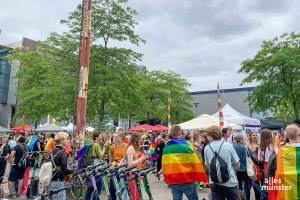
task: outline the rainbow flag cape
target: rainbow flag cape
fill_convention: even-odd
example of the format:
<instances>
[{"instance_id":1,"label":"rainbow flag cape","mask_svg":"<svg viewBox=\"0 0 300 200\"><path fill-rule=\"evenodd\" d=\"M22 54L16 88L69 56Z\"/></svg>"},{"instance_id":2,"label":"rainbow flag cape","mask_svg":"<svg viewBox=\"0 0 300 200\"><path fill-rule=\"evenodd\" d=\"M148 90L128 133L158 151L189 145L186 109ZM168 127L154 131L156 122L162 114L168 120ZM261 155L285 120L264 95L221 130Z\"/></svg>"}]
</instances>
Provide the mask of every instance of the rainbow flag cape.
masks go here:
<instances>
[{"instance_id":1,"label":"rainbow flag cape","mask_svg":"<svg viewBox=\"0 0 300 200\"><path fill-rule=\"evenodd\" d=\"M150 152L150 159L153 160L157 160L158 158L158 156L155 151L156 143L154 142L153 141L150 145L150 150L149 148Z\"/></svg>"},{"instance_id":2,"label":"rainbow flag cape","mask_svg":"<svg viewBox=\"0 0 300 200\"><path fill-rule=\"evenodd\" d=\"M55 142L53 138L50 138L47 142L44 148L45 151L47 151L47 153L51 153L54 148L55 144Z\"/></svg>"},{"instance_id":3,"label":"rainbow flag cape","mask_svg":"<svg viewBox=\"0 0 300 200\"><path fill-rule=\"evenodd\" d=\"M78 166L77 167L78 169L82 169L81 163L83 156L86 152L90 146L94 144L92 141L88 141L82 148L77 151Z\"/></svg>"},{"instance_id":4,"label":"rainbow flag cape","mask_svg":"<svg viewBox=\"0 0 300 200\"><path fill-rule=\"evenodd\" d=\"M162 168L165 180L167 184L178 184L185 183L200 182L207 183L208 181L205 172L201 163L196 153L195 152L192 144L183 139L174 138L167 143L164 149L162 159Z\"/></svg>"},{"instance_id":5,"label":"rainbow flag cape","mask_svg":"<svg viewBox=\"0 0 300 200\"><path fill-rule=\"evenodd\" d=\"M277 154L277 168L275 176L274 182L276 181L277 182L272 185L277 186L277 188L272 188L277 190L277 200L296 200L300 199L300 147L292 146L286 145L288 146L281 146Z\"/></svg>"}]
</instances>

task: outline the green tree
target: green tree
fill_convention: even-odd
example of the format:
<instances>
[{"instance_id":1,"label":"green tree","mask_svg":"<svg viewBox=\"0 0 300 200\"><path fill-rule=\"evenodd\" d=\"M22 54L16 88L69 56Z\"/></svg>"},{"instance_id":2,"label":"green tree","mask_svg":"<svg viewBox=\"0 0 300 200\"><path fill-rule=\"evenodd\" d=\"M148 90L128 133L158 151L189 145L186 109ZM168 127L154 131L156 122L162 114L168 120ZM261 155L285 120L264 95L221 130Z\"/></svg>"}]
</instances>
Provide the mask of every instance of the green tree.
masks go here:
<instances>
[{"instance_id":1,"label":"green tree","mask_svg":"<svg viewBox=\"0 0 300 200\"><path fill-rule=\"evenodd\" d=\"M178 123L193 118L192 105L192 101L187 89L191 86L188 82L179 75L174 72L170 71L169 72L155 71L150 72L146 70L141 70L140 73L141 78L140 85L138 89L140 95L139 98L140 103L138 108L135 112L134 119L137 120L162 119L165 123L167 120L167 106L168 94L170 91L172 98L171 110L172 118L174 123Z\"/></svg>"},{"instance_id":2,"label":"green tree","mask_svg":"<svg viewBox=\"0 0 300 200\"><path fill-rule=\"evenodd\" d=\"M142 55L128 49L117 48L109 46L109 42L114 41L122 42L127 41L135 45L138 45L146 41L142 39L133 31L137 23L134 19L134 16L138 14L134 9L125 6L126 0L93 0L92 15L92 37L90 79L97 80L98 84L90 84L88 102L88 116L96 116L93 114L97 113L99 117L99 122L103 121L104 114L107 108L110 107L113 102L113 97L123 96L115 92L122 92L120 87L124 86L123 89L129 90L133 90L132 85L128 79L133 79L135 71L135 65L136 61L140 60ZM67 25L69 27L72 34L79 36L81 23L81 5L79 5L77 9L69 15L68 20L62 20L62 23ZM119 104L122 99L126 100L123 98L118 100ZM122 108L123 103L118 105ZM126 75L128 72L130 76Z\"/></svg>"},{"instance_id":3,"label":"green tree","mask_svg":"<svg viewBox=\"0 0 300 200\"><path fill-rule=\"evenodd\" d=\"M246 78L244 78L241 84L242 85L249 83L258 83L257 87L253 90L253 94L248 98L254 111L264 112L268 109L276 113L284 108L288 111L291 110L292 112L288 118L299 118L300 104L300 92L299 88L300 82L300 34L290 33L292 34L285 34L270 41L264 41L262 47L252 59L245 60L241 65L239 72L247 74Z\"/></svg>"},{"instance_id":4,"label":"green tree","mask_svg":"<svg viewBox=\"0 0 300 200\"><path fill-rule=\"evenodd\" d=\"M92 19L92 38L89 73L89 88L87 114L87 122L95 124L103 123L104 113L109 113L114 119L130 117L130 120L146 120L152 118L158 118L167 121L167 93L171 89L172 97L172 113L174 122L180 122L193 117L190 100L187 89L190 85L187 81L174 72L164 73L160 71L149 72L148 70L141 69L136 65L141 59L142 55L130 49L114 47L108 42L112 41L120 43L128 41L136 46L146 42L134 33L134 28L137 24L133 17L137 14L135 10L124 6L127 1L123 0L97 0L93 2ZM62 34L51 33L47 40L37 44L37 51L31 51L17 48L8 58L12 60L21 60L21 67L17 76L21 80L17 94L20 100L17 109L17 118L22 117L29 121L33 120L37 122L49 114L62 120L75 120L76 112L78 67L79 61L79 47L81 16L81 5L71 13L67 20L61 22L69 27L69 31Z\"/></svg>"}]
</instances>

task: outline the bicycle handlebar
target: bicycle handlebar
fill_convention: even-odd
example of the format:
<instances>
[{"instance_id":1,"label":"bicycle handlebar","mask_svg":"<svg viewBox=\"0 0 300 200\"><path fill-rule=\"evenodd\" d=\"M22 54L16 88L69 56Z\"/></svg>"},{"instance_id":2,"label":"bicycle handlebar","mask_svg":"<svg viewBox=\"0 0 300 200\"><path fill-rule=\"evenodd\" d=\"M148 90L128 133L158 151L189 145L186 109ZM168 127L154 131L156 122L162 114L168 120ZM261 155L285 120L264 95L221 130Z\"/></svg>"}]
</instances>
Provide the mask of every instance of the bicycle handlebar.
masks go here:
<instances>
[{"instance_id":1,"label":"bicycle handlebar","mask_svg":"<svg viewBox=\"0 0 300 200\"><path fill-rule=\"evenodd\" d=\"M73 185L68 185L70 186L66 186L60 189L55 190L48 192L50 193L43 194L41 195L42 199L48 196L51 196L65 190L69 190L73 187L75 186Z\"/></svg>"}]
</instances>

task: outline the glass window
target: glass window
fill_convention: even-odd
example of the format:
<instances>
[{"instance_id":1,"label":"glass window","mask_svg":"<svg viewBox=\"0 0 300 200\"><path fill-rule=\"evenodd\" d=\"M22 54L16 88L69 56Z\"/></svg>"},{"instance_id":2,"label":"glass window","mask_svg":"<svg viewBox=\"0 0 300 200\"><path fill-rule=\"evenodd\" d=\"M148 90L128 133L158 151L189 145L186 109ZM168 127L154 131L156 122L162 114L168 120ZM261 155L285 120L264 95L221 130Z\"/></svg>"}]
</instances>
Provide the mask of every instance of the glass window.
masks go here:
<instances>
[{"instance_id":1,"label":"glass window","mask_svg":"<svg viewBox=\"0 0 300 200\"><path fill-rule=\"evenodd\" d=\"M11 67L5 58L2 57L5 56L8 54L9 49L5 48L0 46L0 103L7 103L8 91L9 87L10 75Z\"/></svg>"}]
</instances>

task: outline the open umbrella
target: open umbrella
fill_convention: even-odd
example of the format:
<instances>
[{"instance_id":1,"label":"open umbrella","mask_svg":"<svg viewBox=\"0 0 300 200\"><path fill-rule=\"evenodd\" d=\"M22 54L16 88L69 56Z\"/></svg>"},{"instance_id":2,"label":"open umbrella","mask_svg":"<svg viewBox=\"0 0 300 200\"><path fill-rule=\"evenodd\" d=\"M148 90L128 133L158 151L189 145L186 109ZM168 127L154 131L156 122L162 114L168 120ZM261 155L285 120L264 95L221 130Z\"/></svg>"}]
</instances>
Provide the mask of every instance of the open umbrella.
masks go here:
<instances>
[{"instance_id":1,"label":"open umbrella","mask_svg":"<svg viewBox=\"0 0 300 200\"><path fill-rule=\"evenodd\" d=\"M29 131L33 129L28 125L22 125L20 126L19 126L11 128L11 130L18 132L25 131Z\"/></svg>"},{"instance_id":2,"label":"open umbrella","mask_svg":"<svg viewBox=\"0 0 300 200\"><path fill-rule=\"evenodd\" d=\"M133 128L129 129L129 131L138 131L142 129L147 130L155 131L159 131L160 129L156 127L146 124L142 124L144 125L137 126Z\"/></svg>"},{"instance_id":3,"label":"open umbrella","mask_svg":"<svg viewBox=\"0 0 300 200\"><path fill-rule=\"evenodd\" d=\"M153 126L161 130L162 131L168 131L168 127L164 126L160 124L156 124L158 125Z\"/></svg>"}]
</instances>

